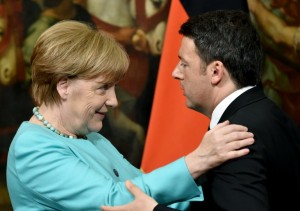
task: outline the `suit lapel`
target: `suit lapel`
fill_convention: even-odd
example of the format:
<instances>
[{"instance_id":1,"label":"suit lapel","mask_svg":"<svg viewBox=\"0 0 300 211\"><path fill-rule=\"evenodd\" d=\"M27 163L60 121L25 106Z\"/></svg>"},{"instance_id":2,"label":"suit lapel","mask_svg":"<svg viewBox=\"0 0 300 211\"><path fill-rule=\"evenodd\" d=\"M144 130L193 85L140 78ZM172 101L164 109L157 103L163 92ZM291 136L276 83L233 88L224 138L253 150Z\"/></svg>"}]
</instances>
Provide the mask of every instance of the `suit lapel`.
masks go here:
<instances>
[{"instance_id":1,"label":"suit lapel","mask_svg":"<svg viewBox=\"0 0 300 211\"><path fill-rule=\"evenodd\" d=\"M251 104L261 100L265 99L266 97L261 89L262 88L256 87L253 88L248 90L242 94L231 103L224 112L219 121L220 122L222 122L226 120L234 114L240 109Z\"/></svg>"}]
</instances>

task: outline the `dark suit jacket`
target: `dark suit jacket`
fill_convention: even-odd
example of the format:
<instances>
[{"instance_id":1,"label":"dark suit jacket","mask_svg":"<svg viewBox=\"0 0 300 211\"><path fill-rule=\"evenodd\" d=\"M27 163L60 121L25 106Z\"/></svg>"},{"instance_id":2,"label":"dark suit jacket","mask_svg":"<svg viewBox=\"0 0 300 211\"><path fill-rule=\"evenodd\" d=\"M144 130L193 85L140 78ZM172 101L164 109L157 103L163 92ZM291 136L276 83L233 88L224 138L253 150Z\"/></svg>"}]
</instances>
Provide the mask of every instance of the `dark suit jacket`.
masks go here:
<instances>
[{"instance_id":1,"label":"dark suit jacket","mask_svg":"<svg viewBox=\"0 0 300 211\"><path fill-rule=\"evenodd\" d=\"M232 102L221 117L220 122L229 119L231 123L240 124L248 127L249 131L254 132L255 143L250 146L250 154L240 158L229 161L210 171L202 178L204 193L204 201L197 204L192 204L192 210L207 211L227 210L234 211L242 211L293 210L300 210L300 136L299 127L294 124L274 103L265 96L260 88L256 87L245 92Z\"/></svg>"},{"instance_id":2,"label":"dark suit jacket","mask_svg":"<svg viewBox=\"0 0 300 211\"><path fill-rule=\"evenodd\" d=\"M174 211L178 209L171 208L158 204L159 205L155 206L153 211Z\"/></svg>"}]
</instances>

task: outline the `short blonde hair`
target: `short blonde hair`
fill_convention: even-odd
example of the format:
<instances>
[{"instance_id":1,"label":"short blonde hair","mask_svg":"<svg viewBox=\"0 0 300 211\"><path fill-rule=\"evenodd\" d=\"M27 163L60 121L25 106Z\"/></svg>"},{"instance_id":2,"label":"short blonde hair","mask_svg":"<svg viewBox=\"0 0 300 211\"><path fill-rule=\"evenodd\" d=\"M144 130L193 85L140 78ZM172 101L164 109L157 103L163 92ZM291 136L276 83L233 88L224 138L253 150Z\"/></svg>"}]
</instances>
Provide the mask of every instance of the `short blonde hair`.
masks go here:
<instances>
[{"instance_id":1,"label":"short blonde hair","mask_svg":"<svg viewBox=\"0 0 300 211\"><path fill-rule=\"evenodd\" d=\"M95 28L88 24L76 21L68 20L64 20L56 24L49 28L40 36L35 45L31 59L32 75L32 94L33 98L38 105L43 103L50 104L60 103L60 97L56 89L57 82L64 78L74 78L89 79L101 75L106 78L105 83L114 84L120 81L124 76L127 71L129 64L128 56L123 47L108 34Z\"/></svg>"}]
</instances>

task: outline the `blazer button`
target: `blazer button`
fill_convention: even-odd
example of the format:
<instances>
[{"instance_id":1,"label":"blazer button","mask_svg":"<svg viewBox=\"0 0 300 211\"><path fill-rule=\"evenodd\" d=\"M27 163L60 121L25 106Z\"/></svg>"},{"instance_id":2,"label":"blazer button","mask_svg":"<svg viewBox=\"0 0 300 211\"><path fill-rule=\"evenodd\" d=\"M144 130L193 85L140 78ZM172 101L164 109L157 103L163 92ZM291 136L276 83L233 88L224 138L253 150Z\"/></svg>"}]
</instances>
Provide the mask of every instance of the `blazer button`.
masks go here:
<instances>
[{"instance_id":1,"label":"blazer button","mask_svg":"<svg viewBox=\"0 0 300 211\"><path fill-rule=\"evenodd\" d=\"M114 174L118 177L119 177L119 174L117 170L115 169L113 169Z\"/></svg>"}]
</instances>

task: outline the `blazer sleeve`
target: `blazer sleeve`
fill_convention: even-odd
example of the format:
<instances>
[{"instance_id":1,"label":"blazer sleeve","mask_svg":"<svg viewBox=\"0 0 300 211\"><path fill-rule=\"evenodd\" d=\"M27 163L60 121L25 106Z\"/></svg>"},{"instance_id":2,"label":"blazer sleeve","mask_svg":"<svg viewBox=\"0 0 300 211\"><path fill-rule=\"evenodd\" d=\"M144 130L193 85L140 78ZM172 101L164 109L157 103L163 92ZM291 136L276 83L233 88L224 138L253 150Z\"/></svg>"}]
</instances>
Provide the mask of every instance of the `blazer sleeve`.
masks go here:
<instances>
[{"instance_id":1,"label":"blazer sleeve","mask_svg":"<svg viewBox=\"0 0 300 211\"><path fill-rule=\"evenodd\" d=\"M125 178L122 182L114 180L105 168L110 169L108 164L104 165L103 169L100 171L83 162L79 158L74 156L74 152L67 147L60 141L51 140L45 141L46 137L39 136L22 137L31 141L26 142L22 140L18 140L19 144L18 150L10 151L14 154L15 160L11 165L15 175L19 175L12 182L20 184L21 187L29 192L35 201L48 207L55 207L61 210L99 210L100 205L108 205L112 206L126 204L132 201L133 197L129 191L125 188ZM190 200L203 200L202 191L201 187L197 185L191 176L187 168L184 158L179 159L170 164L146 174L136 170L136 168L120 157L115 163L120 163L127 172L135 172L128 178L146 193L152 197L160 203L167 204L173 204L176 202L184 202ZM174 207L181 207L175 204ZM117 155L115 157L111 159L117 159Z\"/></svg>"}]
</instances>

